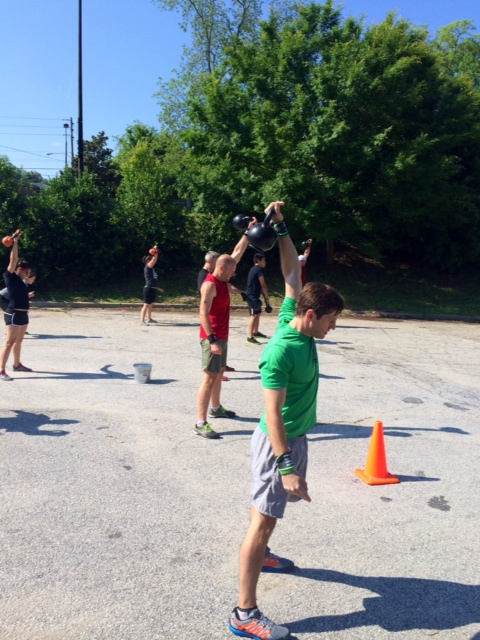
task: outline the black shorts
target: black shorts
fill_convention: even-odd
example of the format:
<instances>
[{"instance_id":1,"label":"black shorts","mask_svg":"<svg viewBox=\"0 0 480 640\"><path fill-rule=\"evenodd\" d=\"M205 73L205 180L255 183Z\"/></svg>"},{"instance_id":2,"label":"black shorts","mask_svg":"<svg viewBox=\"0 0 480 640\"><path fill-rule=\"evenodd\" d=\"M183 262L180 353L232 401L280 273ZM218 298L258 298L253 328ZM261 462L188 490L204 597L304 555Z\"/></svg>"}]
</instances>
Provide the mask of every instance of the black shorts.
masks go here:
<instances>
[{"instance_id":1,"label":"black shorts","mask_svg":"<svg viewBox=\"0 0 480 640\"><path fill-rule=\"evenodd\" d=\"M255 297L249 296L247 296L247 302L251 316L253 316L261 314L262 310L262 303L260 299Z\"/></svg>"},{"instance_id":2,"label":"black shorts","mask_svg":"<svg viewBox=\"0 0 480 640\"><path fill-rule=\"evenodd\" d=\"M4 314L5 326L25 326L29 324L29 319L28 312L24 311L15 311L15 310L9 313L5 312Z\"/></svg>"},{"instance_id":3,"label":"black shorts","mask_svg":"<svg viewBox=\"0 0 480 640\"><path fill-rule=\"evenodd\" d=\"M156 298L156 289L154 289L150 287L144 287L143 293L144 295L144 303L147 304L152 304L155 302Z\"/></svg>"}]
</instances>

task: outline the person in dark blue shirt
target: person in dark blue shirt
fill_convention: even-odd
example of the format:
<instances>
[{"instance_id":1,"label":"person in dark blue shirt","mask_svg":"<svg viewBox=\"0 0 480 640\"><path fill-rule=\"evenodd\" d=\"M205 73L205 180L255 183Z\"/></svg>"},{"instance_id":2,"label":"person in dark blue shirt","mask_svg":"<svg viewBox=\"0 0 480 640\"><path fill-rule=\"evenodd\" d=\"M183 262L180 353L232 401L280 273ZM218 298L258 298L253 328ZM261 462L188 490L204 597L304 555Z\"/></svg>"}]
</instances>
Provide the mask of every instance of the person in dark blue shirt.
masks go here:
<instances>
[{"instance_id":1,"label":"person in dark blue shirt","mask_svg":"<svg viewBox=\"0 0 480 640\"><path fill-rule=\"evenodd\" d=\"M141 310L140 324L145 324L156 323L156 321L152 319L152 311L153 305L156 299L156 291L163 293L164 289L158 287L158 274L154 268L158 259L159 251L156 245L153 249L154 253L143 257L145 284L143 291L144 300L144 304Z\"/></svg>"},{"instance_id":2,"label":"person in dark blue shirt","mask_svg":"<svg viewBox=\"0 0 480 640\"><path fill-rule=\"evenodd\" d=\"M246 301L249 307L250 315L248 330L247 344L259 345L261 343L256 339L268 337L259 332L259 323L262 310L262 303L259 295L263 295L265 302L267 312L271 312L272 308L270 307L269 300L268 291L264 275L264 270L266 266L266 258L264 254L259 253L255 253L254 258L254 265L249 271L245 296Z\"/></svg>"}]
</instances>

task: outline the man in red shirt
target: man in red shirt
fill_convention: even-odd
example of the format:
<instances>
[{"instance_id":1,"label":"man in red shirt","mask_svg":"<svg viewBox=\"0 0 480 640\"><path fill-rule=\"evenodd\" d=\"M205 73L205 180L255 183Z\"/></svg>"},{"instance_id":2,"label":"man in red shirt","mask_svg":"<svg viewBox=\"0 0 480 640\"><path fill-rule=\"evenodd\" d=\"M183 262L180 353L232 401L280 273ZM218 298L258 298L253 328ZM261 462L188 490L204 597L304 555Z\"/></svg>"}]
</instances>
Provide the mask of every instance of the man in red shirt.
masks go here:
<instances>
[{"instance_id":1,"label":"man in red shirt","mask_svg":"<svg viewBox=\"0 0 480 640\"><path fill-rule=\"evenodd\" d=\"M215 439L221 436L213 430L207 420L207 410L209 418L235 418L235 412L227 410L221 405L220 396L222 379L226 364L229 328L230 306L230 288L229 281L234 276L236 268L248 245L248 238L243 234L231 255L225 254L219 256L213 272L207 275L201 287L200 314L200 334L202 350L202 367L204 374L197 398L197 421L195 425L195 432L199 435L208 439ZM254 217L248 227L258 222Z\"/></svg>"}]
</instances>

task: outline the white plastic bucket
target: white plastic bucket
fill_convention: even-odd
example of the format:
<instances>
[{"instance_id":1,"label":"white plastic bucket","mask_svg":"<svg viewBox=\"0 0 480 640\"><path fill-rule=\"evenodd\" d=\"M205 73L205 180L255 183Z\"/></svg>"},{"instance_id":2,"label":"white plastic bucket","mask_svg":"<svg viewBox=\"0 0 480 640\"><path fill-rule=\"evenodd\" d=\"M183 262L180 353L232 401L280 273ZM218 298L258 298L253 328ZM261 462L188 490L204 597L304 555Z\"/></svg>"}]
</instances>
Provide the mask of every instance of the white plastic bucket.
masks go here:
<instances>
[{"instance_id":1,"label":"white plastic bucket","mask_svg":"<svg viewBox=\"0 0 480 640\"><path fill-rule=\"evenodd\" d=\"M152 364L143 363L133 364L134 370L134 379L137 384L144 384L150 381L150 376L152 368Z\"/></svg>"}]
</instances>

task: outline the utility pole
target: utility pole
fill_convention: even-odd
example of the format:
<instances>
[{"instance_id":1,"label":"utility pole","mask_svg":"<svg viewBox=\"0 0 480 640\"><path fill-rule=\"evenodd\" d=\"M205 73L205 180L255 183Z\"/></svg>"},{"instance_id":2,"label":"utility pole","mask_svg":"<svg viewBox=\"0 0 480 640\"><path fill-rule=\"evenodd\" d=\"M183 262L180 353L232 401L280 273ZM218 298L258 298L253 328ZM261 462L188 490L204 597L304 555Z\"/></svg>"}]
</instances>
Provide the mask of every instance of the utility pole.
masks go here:
<instances>
[{"instance_id":1,"label":"utility pole","mask_svg":"<svg viewBox=\"0 0 480 640\"><path fill-rule=\"evenodd\" d=\"M74 167L74 128L73 130L74 124L73 119L74 118L70 117L70 122L71 152L71 163L73 169Z\"/></svg>"},{"instance_id":2,"label":"utility pole","mask_svg":"<svg viewBox=\"0 0 480 640\"><path fill-rule=\"evenodd\" d=\"M64 123L65 139L65 169L68 165L68 147L67 138L69 125L68 123Z\"/></svg>"},{"instance_id":3,"label":"utility pole","mask_svg":"<svg viewBox=\"0 0 480 640\"><path fill-rule=\"evenodd\" d=\"M83 134L83 91L82 68L82 0L79 0L78 9L79 10L78 15L78 167L79 175L83 174L84 166L84 157Z\"/></svg>"}]
</instances>

